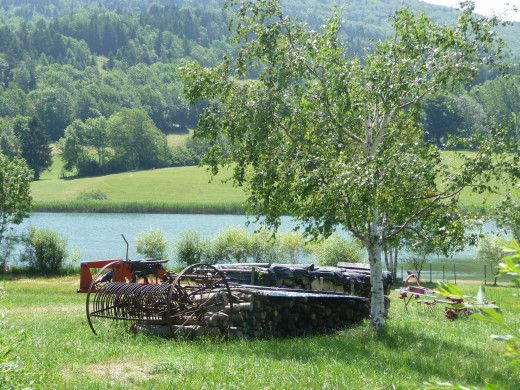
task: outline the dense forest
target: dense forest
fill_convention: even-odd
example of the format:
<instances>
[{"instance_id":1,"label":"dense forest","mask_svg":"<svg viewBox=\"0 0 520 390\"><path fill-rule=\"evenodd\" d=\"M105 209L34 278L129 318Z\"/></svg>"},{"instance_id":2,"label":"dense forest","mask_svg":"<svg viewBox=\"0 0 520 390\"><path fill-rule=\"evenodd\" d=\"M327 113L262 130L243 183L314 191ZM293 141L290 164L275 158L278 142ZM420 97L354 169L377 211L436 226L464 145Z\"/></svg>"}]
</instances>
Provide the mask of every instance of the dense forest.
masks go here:
<instances>
[{"instance_id":1,"label":"dense forest","mask_svg":"<svg viewBox=\"0 0 520 390\"><path fill-rule=\"evenodd\" d=\"M50 143L55 143L65 162L65 169L82 176L135 169L195 164L205 146L191 140L183 147L171 148L167 146L165 134L186 132L195 126L201 107L189 108L180 97L181 90L176 75L177 66L187 59L195 60L205 66L216 65L225 53L234 49L228 41L226 16L222 10L223 0L148 1L143 0L0 0L0 147L5 155L26 157L35 171L35 178L49 163ZM512 136L518 139L520 107L520 80L516 77L505 79L485 71L476 85L462 87L459 94L427 101L421 121L428 130L432 142L443 142L448 135L484 131L483 125L490 114L500 123L512 123ZM370 39L384 39L391 31L386 20L392 11L403 5L425 10L434 20L444 23L453 23L457 11L450 8L434 6L413 0L353 0L343 11L345 22L341 33L350 53L360 57L370 46ZM300 0L287 0L282 3L287 13L302 19L318 30L324 22L334 1ZM520 24L516 23L500 31L511 49L511 61L520 58Z\"/></svg>"}]
</instances>

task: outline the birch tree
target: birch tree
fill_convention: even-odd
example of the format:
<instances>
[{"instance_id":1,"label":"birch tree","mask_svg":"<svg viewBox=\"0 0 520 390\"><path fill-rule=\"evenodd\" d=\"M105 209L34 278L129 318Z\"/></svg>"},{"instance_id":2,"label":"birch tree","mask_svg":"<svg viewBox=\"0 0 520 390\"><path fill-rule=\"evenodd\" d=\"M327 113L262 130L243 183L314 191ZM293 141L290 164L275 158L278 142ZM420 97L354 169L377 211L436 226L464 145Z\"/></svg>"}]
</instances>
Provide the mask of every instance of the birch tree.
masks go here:
<instances>
[{"instance_id":1,"label":"birch tree","mask_svg":"<svg viewBox=\"0 0 520 390\"><path fill-rule=\"evenodd\" d=\"M30 185L33 173L28 167L25 161L16 157L11 160L0 152L0 247L3 240L10 231L14 225L20 224L32 207L32 199L30 195ZM5 261L3 258L0 262Z\"/></svg>"},{"instance_id":2,"label":"birch tree","mask_svg":"<svg viewBox=\"0 0 520 390\"><path fill-rule=\"evenodd\" d=\"M203 160L215 175L221 166L231 166L233 183L248 190L248 211L270 227L278 227L283 214L294 216L307 235L329 235L339 226L343 226L365 245L371 269L371 322L377 330L384 326L384 296L382 276L382 248L405 232L413 232L421 225L440 237L463 238L464 221L457 208L458 194L467 186L478 192L492 189L489 180L506 157L496 158L496 153L506 153L505 138L496 130L490 144L481 139L472 140L469 146L480 149L477 153L461 154L462 164L456 171L442 160L440 148L425 142L417 120L421 101L426 97L448 92L478 77L480 65L501 67L503 44L493 31L499 20L474 17L472 2L464 3L455 26L438 26L422 13L416 14L408 9L400 9L390 18L395 35L385 41L375 42L370 53L362 59L349 56L348 49L338 38L341 25L341 12L336 9L320 32L314 31L301 21L284 16L278 0L229 0L226 5L231 14L229 23L237 49L236 54L226 56L216 68L205 68L190 61L180 68L185 96L191 104L206 100L207 107L201 116L195 136L209 141L212 147ZM229 141L225 144L217 142L222 135Z\"/></svg>"}]
</instances>

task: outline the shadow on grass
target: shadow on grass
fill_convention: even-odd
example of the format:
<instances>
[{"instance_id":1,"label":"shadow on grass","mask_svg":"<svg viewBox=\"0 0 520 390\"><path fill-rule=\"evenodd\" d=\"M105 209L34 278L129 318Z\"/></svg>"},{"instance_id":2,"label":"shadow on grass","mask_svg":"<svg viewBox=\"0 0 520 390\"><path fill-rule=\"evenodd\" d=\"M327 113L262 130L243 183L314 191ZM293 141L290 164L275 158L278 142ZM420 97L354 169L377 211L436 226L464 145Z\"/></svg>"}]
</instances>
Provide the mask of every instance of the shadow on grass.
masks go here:
<instances>
[{"instance_id":1,"label":"shadow on grass","mask_svg":"<svg viewBox=\"0 0 520 390\"><path fill-rule=\"evenodd\" d=\"M464 323L459 331L447 323L449 338L442 330L442 326L435 325L435 329L423 332L416 326L410 329L406 323L393 321L382 331L377 333L371 329L368 323L355 328L346 329L335 334L310 337L275 340L260 340L237 343L230 342L222 351L248 359L253 353L258 357L280 361L296 361L300 363L317 362L333 357L334 364L346 366L356 364L359 368L371 371L376 376L387 375L390 370L394 375L408 377L419 383L431 380L449 381L460 384L482 386L487 382L499 384L499 388L520 388L520 382L502 362L500 357L492 356L493 352L478 346L478 342L487 338L484 334L475 334L474 346L469 346L464 340ZM491 359L499 359L497 363L487 364Z\"/></svg>"}]
</instances>

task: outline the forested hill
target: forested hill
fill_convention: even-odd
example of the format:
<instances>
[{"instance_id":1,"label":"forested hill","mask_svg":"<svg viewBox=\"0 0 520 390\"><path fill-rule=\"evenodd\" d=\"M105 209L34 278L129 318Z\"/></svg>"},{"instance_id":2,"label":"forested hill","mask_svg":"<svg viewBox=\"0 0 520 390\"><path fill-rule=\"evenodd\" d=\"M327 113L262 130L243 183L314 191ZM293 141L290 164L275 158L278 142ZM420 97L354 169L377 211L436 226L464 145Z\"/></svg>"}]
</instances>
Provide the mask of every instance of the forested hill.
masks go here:
<instances>
[{"instance_id":1,"label":"forested hill","mask_svg":"<svg viewBox=\"0 0 520 390\"><path fill-rule=\"evenodd\" d=\"M190 141L186 149L167 149L164 133L183 132L195 127L201 107L187 107L179 97L181 88L176 75L178 65L189 58L207 66L217 65L224 53L233 49L229 43L226 16L222 9L223 0L0 0L0 150L10 157L20 155L35 164L45 165L51 158L41 158L40 154L50 153L49 142L56 142L65 162L65 169L85 175L154 167L196 164L204 146ZM520 118L520 77L512 81L493 80L496 75L484 72L482 89L426 103L424 123L433 141L440 142L448 133L453 134L463 128L470 132L477 131L484 115L501 115L500 120L509 120L511 113ZM362 56L371 39L384 39L391 31L387 19L400 5L423 10L436 21L447 24L454 23L457 11L412 0L351 0L343 11L345 22L341 38L347 42L350 54ZM325 22L335 0L283 0L283 5L287 14L299 17L316 29ZM502 31L516 58L520 58L520 22ZM133 142L147 147L130 155ZM450 127L436 120L448 116ZM147 129L140 132L127 132L136 128ZM154 156L158 158L145 160L143 156Z\"/></svg>"},{"instance_id":2,"label":"forested hill","mask_svg":"<svg viewBox=\"0 0 520 390\"><path fill-rule=\"evenodd\" d=\"M417 0L351 0L347 2L339 2L335 0L282 0L284 10L290 15L300 17L314 27L318 27L324 23L333 5L347 3L344 14L345 22L345 37L351 44L351 49L357 54L366 43L366 37L378 39L383 37L390 33L390 27L386 21L389 15L400 7L409 7L413 9L422 9L436 21L449 24L454 21L457 11L452 8L434 5ZM152 4L179 7L185 6L202 9L222 9L225 0L0 0L0 19L5 23L15 23L21 20L28 22L35 22L43 18L48 20L57 18L65 14L70 14L71 10L79 10L102 8L120 13L124 10L140 13L148 10ZM520 22L502 31L503 36L516 58L520 58ZM168 18L165 13L164 19Z\"/></svg>"}]
</instances>

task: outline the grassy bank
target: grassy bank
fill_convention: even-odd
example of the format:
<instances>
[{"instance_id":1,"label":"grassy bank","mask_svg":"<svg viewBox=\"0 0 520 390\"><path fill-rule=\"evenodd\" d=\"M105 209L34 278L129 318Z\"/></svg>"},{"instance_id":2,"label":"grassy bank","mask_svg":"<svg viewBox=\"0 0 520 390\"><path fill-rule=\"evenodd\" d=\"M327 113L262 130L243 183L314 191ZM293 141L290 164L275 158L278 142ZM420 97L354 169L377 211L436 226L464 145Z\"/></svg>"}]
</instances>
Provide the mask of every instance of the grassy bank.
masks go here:
<instances>
[{"instance_id":1,"label":"grassy bank","mask_svg":"<svg viewBox=\"0 0 520 390\"><path fill-rule=\"evenodd\" d=\"M78 276L49 279L22 279L8 282L6 298L11 310L8 316L8 326L14 331L25 328L30 336L17 355L28 371L17 379L23 384L34 380L34 388L51 389L125 389L129 388L152 389L168 388L199 389L387 389L422 389L424 382L436 380L483 388L486 383L492 383L502 390L520 388L519 368L508 366L509 359L503 356L504 345L490 340L490 334L500 334L502 330L491 324L469 319L451 322L444 317L440 305L424 311L413 306L407 313L396 293L392 293L392 305L386 329L377 335L367 323L328 335L301 338L220 342L209 340L181 342L138 334L121 333L116 330L102 338L95 336L88 327L84 313L85 295L76 294ZM508 322L520 327L520 314L514 307L513 287L487 287L488 299L498 300ZM478 283L457 284L468 294L476 295Z\"/></svg>"}]
</instances>

